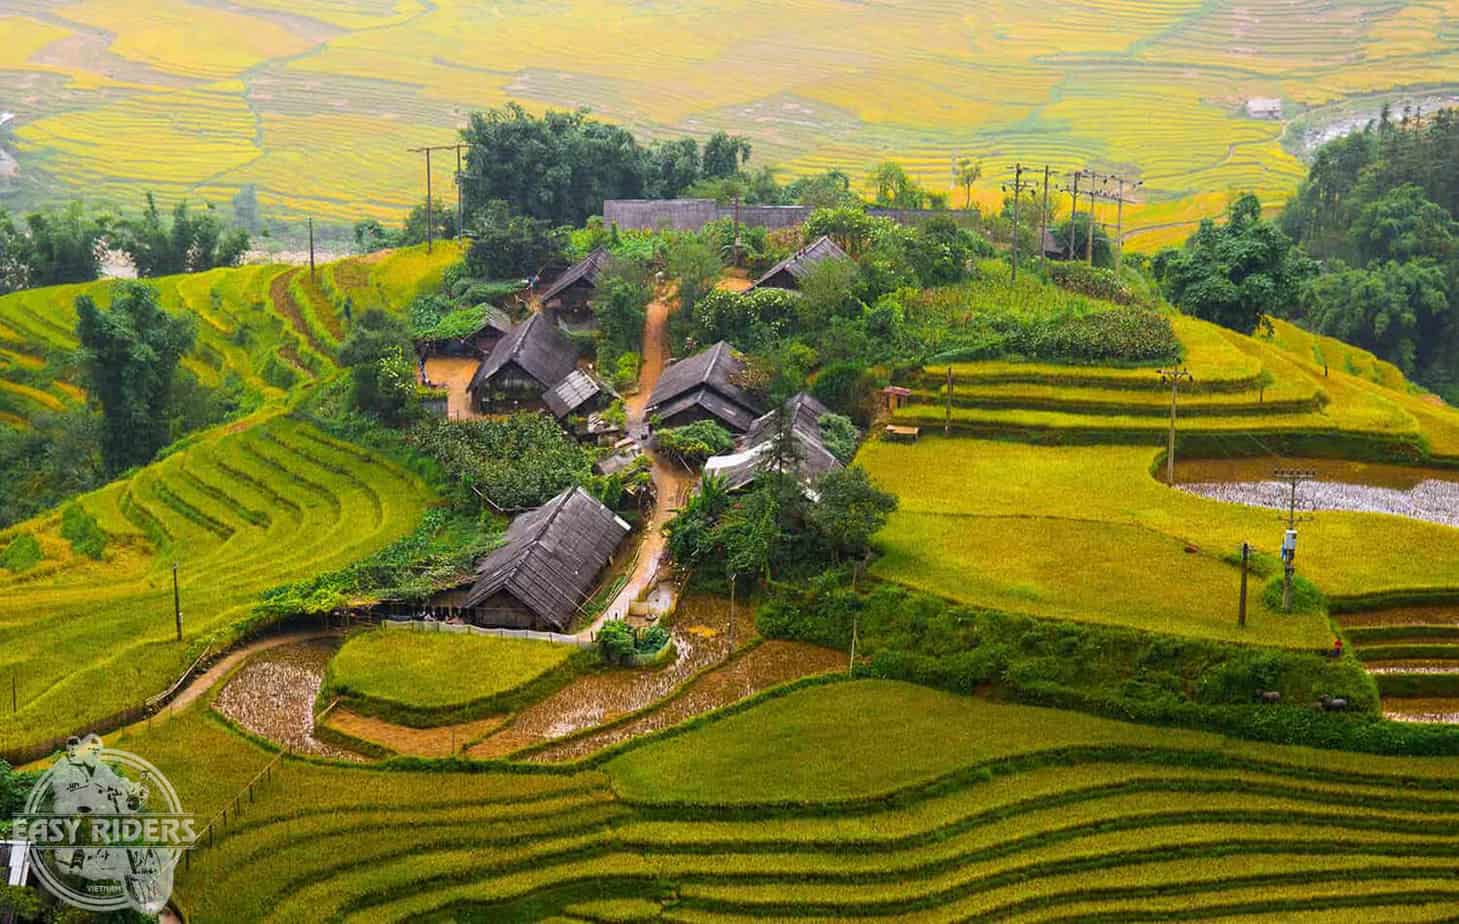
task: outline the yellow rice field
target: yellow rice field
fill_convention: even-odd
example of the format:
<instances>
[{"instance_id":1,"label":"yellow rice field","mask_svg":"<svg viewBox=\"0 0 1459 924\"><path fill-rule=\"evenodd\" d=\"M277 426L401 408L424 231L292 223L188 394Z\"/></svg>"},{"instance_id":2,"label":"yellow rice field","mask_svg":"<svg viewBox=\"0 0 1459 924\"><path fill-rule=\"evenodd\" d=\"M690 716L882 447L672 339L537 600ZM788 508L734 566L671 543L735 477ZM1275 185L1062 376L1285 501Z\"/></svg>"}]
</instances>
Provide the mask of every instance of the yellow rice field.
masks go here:
<instances>
[{"instance_id":1,"label":"yellow rice field","mask_svg":"<svg viewBox=\"0 0 1459 924\"><path fill-rule=\"evenodd\" d=\"M514 99L535 110L584 106L647 135L704 135L721 127L752 138L758 163L778 164L787 175L838 167L858 178L882 158L897 158L931 188L951 191L950 164L960 155L984 160L983 200L993 198L1012 161L1124 171L1146 183L1124 216L1132 247L1149 249L1181 239L1200 217L1219 213L1233 191L1255 190L1279 202L1303 173L1283 121L1249 118L1245 101L1261 96L1283 100L1283 116L1323 124L1320 108L1400 91L1453 95L1459 10L1452 4L1381 4L1347 0L1214 0L1088 0L1051 7L997 0L974 7L952 1L851 5L825 0L714 0L664 5L615 0L489 5L459 0L245 0L221 6L174 0L81 0L66 6L26 7L0 20L0 73L22 77L32 92L0 103L17 116L0 137L19 157L26 202L73 197L135 201L141 190L224 199L250 185L270 217L351 221L366 214L393 219L423 191L423 168L407 147L449 141L470 111ZM437 162L436 187L449 195L453 163Z\"/></svg>"}]
</instances>

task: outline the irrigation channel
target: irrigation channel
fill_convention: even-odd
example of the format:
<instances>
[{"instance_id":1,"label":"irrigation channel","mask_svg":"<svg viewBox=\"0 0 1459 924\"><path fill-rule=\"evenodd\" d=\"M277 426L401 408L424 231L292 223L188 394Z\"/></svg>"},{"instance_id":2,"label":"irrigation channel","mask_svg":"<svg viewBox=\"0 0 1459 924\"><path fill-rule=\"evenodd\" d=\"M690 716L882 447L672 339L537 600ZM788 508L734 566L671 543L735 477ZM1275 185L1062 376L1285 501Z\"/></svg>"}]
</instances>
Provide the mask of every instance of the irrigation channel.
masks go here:
<instances>
[{"instance_id":1,"label":"irrigation channel","mask_svg":"<svg viewBox=\"0 0 1459 924\"><path fill-rule=\"evenodd\" d=\"M1459 471L1411 466L1324 459L1249 458L1243 459L1177 461L1175 487L1210 499L1282 511L1289 508L1291 485L1272 478L1274 468L1312 471L1313 479L1300 484L1297 496L1299 513L1330 511L1381 513L1459 528ZM1350 648L1377 681L1387 717L1400 721L1459 723L1459 596L1452 603L1340 613L1334 616Z\"/></svg>"}]
</instances>

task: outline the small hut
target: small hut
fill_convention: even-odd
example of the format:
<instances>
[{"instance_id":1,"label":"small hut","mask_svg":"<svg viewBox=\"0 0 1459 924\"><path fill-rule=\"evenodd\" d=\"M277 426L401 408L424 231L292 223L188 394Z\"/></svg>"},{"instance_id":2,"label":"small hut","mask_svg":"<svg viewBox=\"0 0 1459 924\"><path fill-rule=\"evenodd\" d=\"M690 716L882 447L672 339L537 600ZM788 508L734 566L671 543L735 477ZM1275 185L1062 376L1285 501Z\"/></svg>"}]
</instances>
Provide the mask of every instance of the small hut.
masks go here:
<instances>
[{"instance_id":1,"label":"small hut","mask_svg":"<svg viewBox=\"0 0 1459 924\"><path fill-rule=\"evenodd\" d=\"M828 236L822 236L818 240L788 256L765 273L750 288L765 287L798 290L800 281L821 263L827 260L850 260L849 256Z\"/></svg>"},{"instance_id":2,"label":"small hut","mask_svg":"<svg viewBox=\"0 0 1459 924\"><path fill-rule=\"evenodd\" d=\"M477 406L491 412L507 405L518 408L542 407L544 393L558 385L576 368L577 348L557 328L540 314L534 313L517 325L497 343L478 369L468 388Z\"/></svg>"},{"instance_id":3,"label":"small hut","mask_svg":"<svg viewBox=\"0 0 1459 924\"><path fill-rule=\"evenodd\" d=\"M744 363L727 342L721 341L709 348L671 365L662 373L651 395L645 415L659 418L661 427L676 427L707 419L715 420L737 434L747 431L764 409L760 401L734 381L745 371Z\"/></svg>"},{"instance_id":4,"label":"small hut","mask_svg":"<svg viewBox=\"0 0 1459 924\"><path fill-rule=\"evenodd\" d=\"M487 356L501 339L510 333L513 327L510 317L501 309L488 305L484 307L481 325L474 330L459 336L422 340L416 345L422 358L439 355L452 356Z\"/></svg>"},{"instance_id":5,"label":"small hut","mask_svg":"<svg viewBox=\"0 0 1459 924\"><path fill-rule=\"evenodd\" d=\"M881 389L881 394L883 398L883 407L888 413L908 404L912 395L912 390L901 386L889 385Z\"/></svg>"},{"instance_id":6,"label":"small hut","mask_svg":"<svg viewBox=\"0 0 1459 924\"><path fill-rule=\"evenodd\" d=\"M504 544L478 563L475 580L461 605L469 622L482 626L565 632L594 589L597 576L610 561L631 527L580 487L566 489L544 505L517 517L508 528Z\"/></svg>"},{"instance_id":7,"label":"small hut","mask_svg":"<svg viewBox=\"0 0 1459 924\"><path fill-rule=\"evenodd\" d=\"M543 402L557 420L566 424L570 418L578 422L573 434L581 439L597 439L611 437L622 429L606 420L601 412L619 397L615 390L592 373L581 369L574 369L563 380L543 394Z\"/></svg>"}]
</instances>

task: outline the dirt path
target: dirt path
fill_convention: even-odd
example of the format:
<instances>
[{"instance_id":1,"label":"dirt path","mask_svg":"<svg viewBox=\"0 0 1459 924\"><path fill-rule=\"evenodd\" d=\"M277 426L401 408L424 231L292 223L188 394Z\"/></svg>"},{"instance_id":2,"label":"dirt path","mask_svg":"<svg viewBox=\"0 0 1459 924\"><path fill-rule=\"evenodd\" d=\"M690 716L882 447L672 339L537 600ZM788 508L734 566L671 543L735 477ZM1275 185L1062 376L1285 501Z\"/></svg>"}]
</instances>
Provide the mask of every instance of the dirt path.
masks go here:
<instances>
[{"instance_id":1,"label":"dirt path","mask_svg":"<svg viewBox=\"0 0 1459 924\"><path fill-rule=\"evenodd\" d=\"M454 420L471 419L479 416L473 407L470 395L467 389L481 363L479 359L471 357L431 356L425 360L426 377L433 385L447 388L448 416Z\"/></svg>"},{"instance_id":2,"label":"dirt path","mask_svg":"<svg viewBox=\"0 0 1459 924\"><path fill-rule=\"evenodd\" d=\"M231 651L204 672L196 676L176 695L167 708L171 710L180 710L194 702L221 680L238 664L254 654L277 647L320 639L340 637L336 631L302 630L301 631L260 638Z\"/></svg>"},{"instance_id":3,"label":"dirt path","mask_svg":"<svg viewBox=\"0 0 1459 924\"><path fill-rule=\"evenodd\" d=\"M695 482L695 476L669 463L650 451L656 501L655 509L645 525L634 569L624 586L593 623L577 635L590 640L606 620L626 618L632 604L655 580L664 559L665 543L663 528L675 514ZM673 309L674 291L665 289L647 306L643 337L643 349L638 392L625 400L628 433L642 444L648 437L644 414L652 392L669 358L668 322Z\"/></svg>"},{"instance_id":4,"label":"dirt path","mask_svg":"<svg viewBox=\"0 0 1459 924\"><path fill-rule=\"evenodd\" d=\"M349 735L382 746L400 755L427 757L448 757L466 745L493 732L505 722L507 717L503 715L491 716L471 722L426 728L415 728L396 724L374 717L362 715L337 706L325 720L324 725Z\"/></svg>"}]
</instances>

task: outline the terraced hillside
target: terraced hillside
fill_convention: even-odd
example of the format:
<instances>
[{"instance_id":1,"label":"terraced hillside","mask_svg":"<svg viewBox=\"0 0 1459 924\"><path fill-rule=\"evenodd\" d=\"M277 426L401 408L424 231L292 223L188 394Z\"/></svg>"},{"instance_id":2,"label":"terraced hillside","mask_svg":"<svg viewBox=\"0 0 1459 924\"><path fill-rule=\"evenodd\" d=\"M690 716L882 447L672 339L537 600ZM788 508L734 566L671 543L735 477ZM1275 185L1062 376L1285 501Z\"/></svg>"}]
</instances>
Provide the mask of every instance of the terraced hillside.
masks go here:
<instances>
[{"instance_id":1,"label":"terraced hillside","mask_svg":"<svg viewBox=\"0 0 1459 924\"><path fill-rule=\"evenodd\" d=\"M997 0L975 10L947 2L846 7L812 0L655 5L610 0L590 6L526 4L486 8L459 0L423 3L245 0L223 7L169 0L26 0L0 17L0 68L14 122L2 140L18 154L19 174L1 186L31 201L83 196L134 205L147 188L169 201L184 194L223 203L242 193L271 217L352 222L365 215L395 219L421 197L421 161L409 148L451 141L465 111L517 99L532 109L589 107L607 118L662 138L725 129L751 138L757 163L799 174L836 168L860 181L878 160L894 156L930 187L961 197L950 181L950 164L964 155L988 167L979 195L992 203L1012 161L1126 171L1146 184L1124 218L1142 246L1179 241L1195 219L1222 212L1228 191L1253 189L1278 199L1297 185L1303 130L1375 114L1383 98L1420 101L1427 112L1454 92L1456 12L1451 4L1308 0L1238 3L1233 0L1083 0L1051 9ZM1251 118L1245 106L1253 97L1282 100L1282 119ZM437 160L436 189L450 189L453 165Z\"/></svg>"},{"instance_id":2,"label":"terraced hillside","mask_svg":"<svg viewBox=\"0 0 1459 924\"><path fill-rule=\"evenodd\" d=\"M0 717L0 734L7 748L24 748L135 707L163 689L203 652L220 650L236 638L264 590L357 562L413 530L435 497L419 479L377 455L335 440L286 414L308 385L336 372L333 355L343 330L344 298L299 285L303 269L252 266L155 280L169 310L197 316L199 341L183 363L209 388L234 378L261 401L260 409L240 420L191 437L168 456L75 502L100 535L104 548L93 558L62 509L0 532L0 548L21 534L37 539L43 560L19 574L0 569L0 672L16 676L19 711ZM9 422L23 427L35 409L85 398L74 384L74 298L84 292L106 306L110 283L24 291L0 299L1 395L28 390L37 396ZM448 245L427 258L422 248L345 261L325 268L330 278L350 278L359 305L401 310L416 293L435 284L458 252ZM171 573L177 564L184 618L184 639L175 641Z\"/></svg>"},{"instance_id":3,"label":"terraced hillside","mask_svg":"<svg viewBox=\"0 0 1459 924\"><path fill-rule=\"evenodd\" d=\"M459 250L448 242L427 255L422 247L345 260L322 266L317 284L310 285L307 270L274 265L250 266L148 280L158 288L164 309L197 317L198 342L182 363L205 387L216 388L233 378L265 404L282 405L291 389L327 374L334 366L333 355L343 333L346 299L353 311L377 307L399 311L418 293L438 285L444 269L459 257ZM22 426L38 412L56 411L85 400L72 352L77 348L75 298L88 294L103 308L110 304L110 281L23 291L0 297L0 424Z\"/></svg>"},{"instance_id":4,"label":"terraced hillside","mask_svg":"<svg viewBox=\"0 0 1459 924\"><path fill-rule=\"evenodd\" d=\"M1172 493L1156 481L1158 450L1167 441L1170 393L1154 370L984 362L954 364L949 395L946 365L923 369L911 402L894 413L895 423L923 428L919 444L866 443L857 459L902 502L879 541L885 553L872 573L958 600L1057 618L1108 622L1166 632L1312 648L1328 646L1332 638L1325 614L1273 614L1260 597L1273 566L1259 566L1249 626L1239 629L1234 618L1239 577L1232 553L1245 541L1269 556L1277 553L1282 531L1273 513ZM1304 455L1401 460L1451 467L1459 463L1459 412L1412 388L1397 370L1356 349L1277 321L1272 337L1246 337L1178 315L1172 319L1194 381L1179 397L1178 452L1183 458ZM1299 571L1346 609L1380 608L1396 597L1459 598L1459 547L1451 528L1371 514L1331 512L1302 533Z\"/></svg>"},{"instance_id":5,"label":"terraced hillside","mask_svg":"<svg viewBox=\"0 0 1459 924\"><path fill-rule=\"evenodd\" d=\"M1452 859L1459 848L1459 787L1446 760L1383 758L1234 742L1204 733L1154 729L1032 707L996 705L890 681L812 685L667 737L641 740L595 768L512 774L365 770L287 762L180 876L176 896L191 921L620 921L733 922L753 920L1086 921L1190 918L1255 921L1440 920L1459 900ZM228 802L270 756L197 713L120 743L152 756L194 811L208 816Z\"/></svg>"}]
</instances>

